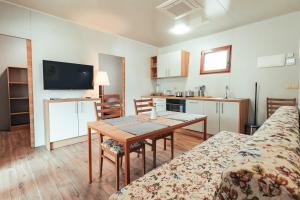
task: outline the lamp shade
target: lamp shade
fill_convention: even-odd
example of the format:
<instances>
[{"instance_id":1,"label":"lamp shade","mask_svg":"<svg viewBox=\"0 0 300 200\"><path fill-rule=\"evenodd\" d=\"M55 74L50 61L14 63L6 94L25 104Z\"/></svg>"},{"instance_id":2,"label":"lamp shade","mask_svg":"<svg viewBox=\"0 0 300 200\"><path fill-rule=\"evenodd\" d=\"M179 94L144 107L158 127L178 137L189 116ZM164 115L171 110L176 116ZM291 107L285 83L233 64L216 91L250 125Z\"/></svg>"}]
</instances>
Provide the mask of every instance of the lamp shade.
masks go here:
<instances>
[{"instance_id":1,"label":"lamp shade","mask_svg":"<svg viewBox=\"0 0 300 200\"><path fill-rule=\"evenodd\" d=\"M103 71L100 71L97 73L96 82L97 85L106 86L110 85L110 83L107 72Z\"/></svg>"}]
</instances>

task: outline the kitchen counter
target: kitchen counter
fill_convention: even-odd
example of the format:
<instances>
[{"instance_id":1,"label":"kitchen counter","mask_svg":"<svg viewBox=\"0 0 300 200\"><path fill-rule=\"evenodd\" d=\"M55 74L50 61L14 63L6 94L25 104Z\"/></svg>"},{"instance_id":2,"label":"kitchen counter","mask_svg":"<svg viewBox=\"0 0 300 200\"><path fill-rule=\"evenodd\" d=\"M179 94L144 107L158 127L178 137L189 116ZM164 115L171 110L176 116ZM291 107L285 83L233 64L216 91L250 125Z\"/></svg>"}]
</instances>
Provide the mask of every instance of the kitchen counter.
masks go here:
<instances>
[{"instance_id":1,"label":"kitchen counter","mask_svg":"<svg viewBox=\"0 0 300 200\"><path fill-rule=\"evenodd\" d=\"M197 96L193 97L184 97L168 96L142 96L142 98L160 98L171 99L188 100L199 100L212 101L229 102L242 102L249 101L249 99L243 98L233 98L227 99L215 97L204 96L204 97Z\"/></svg>"},{"instance_id":2,"label":"kitchen counter","mask_svg":"<svg viewBox=\"0 0 300 200\"><path fill-rule=\"evenodd\" d=\"M153 100L157 106L157 110L161 111L170 110L186 110L182 112L197 114L204 114L208 116L208 123L207 127L208 133L212 134L216 134L221 131L225 130L227 131L234 132L245 133L245 126L248 121L248 114L249 104L250 100L245 98L233 98L227 99L215 97L208 96L202 97L197 96L195 97L181 97L162 95L149 95L147 96L143 96L143 98L153 98ZM201 126L196 127L186 127L189 129L200 132L203 130ZM169 99L172 100L187 100L189 101L176 103L166 101Z\"/></svg>"}]
</instances>

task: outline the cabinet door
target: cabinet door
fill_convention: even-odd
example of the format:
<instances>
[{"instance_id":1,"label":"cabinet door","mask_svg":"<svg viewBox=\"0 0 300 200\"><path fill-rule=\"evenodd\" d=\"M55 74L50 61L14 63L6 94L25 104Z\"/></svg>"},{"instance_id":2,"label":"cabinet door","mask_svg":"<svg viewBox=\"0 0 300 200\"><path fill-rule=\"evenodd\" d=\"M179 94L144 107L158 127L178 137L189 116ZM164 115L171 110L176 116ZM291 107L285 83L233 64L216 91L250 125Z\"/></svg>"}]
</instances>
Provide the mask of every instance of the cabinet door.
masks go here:
<instances>
[{"instance_id":1,"label":"cabinet door","mask_svg":"<svg viewBox=\"0 0 300 200\"><path fill-rule=\"evenodd\" d=\"M204 114L203 107L203 101L195 100L187 100L186 103L186 113L195 114ZM193 130L199 132L203 132L203 122L201 122L185 127L187 129Z\"/></svg>"},{"instance_id":2,"label":"cabinet door","mask_svg":"<svg viewBox=\"0 0 300 200\"><path fill-rule=\"evenodd\" d=\"M204 104L203 106L205 115L209 116L208 117L207 122L207 132L210 134L214 134L218 133L220 129L219 128L219 119L220 103L215 101L204 101L203 100Z\"/></svg>"},{"instance_id":3,"label":"cabinet door","mask_svg":"<svg viewBox=\"0 0 300 200\"><path fill-rule=\"evenodd\" d=\"M220 131L224 131L239 132L239 103L233 102L221 102L220 105Z\"/></svg>"},{"instance_id":4,"label":"cabinet door","mask_svg":"<svg viewBox=\"0 0 300 200\"><path fill-rule=\"evenodd\" d=\"M153 102L156 103L157 109L158 112L162 111L166 111L166 99L160 98L153 98Z\"/></svg>"},{"instance_id":5,"label":"cabinet door","mask_svg":"<svg viewBox=\"0 0 300 200\"><path fill-rule=\"evenodd\" d=\"M167 62L166 64L167 60L166 55L159 55L157 58L157 77L160 78L167 77Z\"/></svg>"},{"instance_id":6,"label":"cabinet door","mask_svg":"<svg viewBox=\"0 0 300 200\"><path fill-rule=\"evenodd\" d=\"M78 120L79 124L78 128L79 132L79 136L86 135L87 135L87 123L89 122L96 121L96 114L95 107L94 105L95 101L82 101L78 102Z\"/></svg>"},{"instance_id":7,"label":"cabinet door","mask_svg":"<svg viewBox=\"0 0 300 200\"><path fill-rule=\"evenodd\" d=\"M78 135L78 106L77 102L60 102L58 103L50 103L49 108L50 131L50 142L53 142L71 138L79 136Z\"/></svg>"},{"instance_id":8,"label":"cabinet door","mask_svg":"<svg viewBox=\"0 0 300 200\"><path fill-rule=\"evenodd\" d=\"M168 68L168 76L171 77L176 77L181 76L181 51L175 51L177 52L173 52L169 54L168 55L168 61L169 59Z\"/></svg>"}]
</instances>

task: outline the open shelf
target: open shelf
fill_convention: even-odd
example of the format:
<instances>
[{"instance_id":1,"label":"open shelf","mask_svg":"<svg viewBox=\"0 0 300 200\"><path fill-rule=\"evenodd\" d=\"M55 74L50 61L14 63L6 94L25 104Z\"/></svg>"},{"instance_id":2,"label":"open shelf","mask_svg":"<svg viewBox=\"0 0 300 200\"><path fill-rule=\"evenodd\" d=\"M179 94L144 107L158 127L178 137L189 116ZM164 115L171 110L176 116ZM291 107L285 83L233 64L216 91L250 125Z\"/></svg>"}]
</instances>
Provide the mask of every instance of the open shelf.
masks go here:
<instances>
[{"instance_id":1,"label":"open shelf","mask_svg":"<svg viewBox=\"0 0 300 200\"><path fill-rule=\"evenodd\" d=\"M14 101L10 101L10 112L12 113L27 112L29 111L29 105L28 101L20 100L22 101L18 100L19 101L15 100Z\"/></svg>"},{"instance_id":2,"label":"open shelf","mask_svg":"<svg viewBox=\"0 0 300 200\"><path fill-rule=\"evenodd\" d=\"M155 57L151 57L150 60L150 65L151 79L156 79L157 77L157 56L153 56Z\"/></svg>"},{"instance_id":3,"label":"open shelf","mask_svg":"<svg viewBox=\"0 0 300 200\"><path fill-rule=\"evenodd\" d=\"M13 113L10 113L10 115L26 115L30 113L28 112L17 112Z\"/></svg>"},{"instance_id":4,"label":"open shelf","mask_svg":"<svg viewBox=\"0 0 300 200\"><path fill-rule=\"evenodd\" d=\"M12 97L8 99L12 100L28 100L30 98L28 97Z\"/></svg>"},{"instance_id":5,"label":"open shelf","mask_svg":"<svg viewBox=\"0 0 300 200\"><path fill-rule=\"evenodd\" d=\"M17 130L24 129L28 129L30 126L30 124L28 123L24 124L14 125L11 126L11 130Z\"/></svg>"},{"instance_id":6,"label":"open shelf","mask_svg":"<svg viewBox=\"0 0 300 200\"><path fill-rule=\"evenodd\" d=\"M14 85L28 85L28 83L26 82L9 82L9 84Z\"/></svg>"},{"instance_id":7,"label":"open shelf","mask_svg":"<svg viewBox=\"0 0 300 200\"><path fill-rule=\"evenodd\" d=\"M11 118L11 126L13 126L24 125L29 124L29 114L26 114L22 115L12 115Z\"/></svg>"},{"instance_id":8,"label":"open shelf","mask_svg":"<svg viewBox=\"0 0 300 200\"><path fill-rule=\"evenodd\" d=\"M16 98L27 97L28 95L28 86L23 84L19 84L15 85L9 85L9 98Z\"/></svg>"},{"instance_id":9,"label":"open shelf","mask_svg":"<svg viewBox=\"0 0 300 200\"><path fill-rule=\"evenodd\" d=\"M27 68L12 67L8 67L7 69L8 85L8 93L10 113L9 112L10 118L10 125L11 129L13 129L17 127L28 126L29 124L29 108L28 87L28 79Z\"/></svg>"},{"instance_id":10,"label":"open shelf","mask_svg":"<svg viewBox=\"0 0 300 200\"><path fill-rule=\"evenodd\" d=\"M9 71L8 78L9 83L28 83L28 79L27 68L8 67Z\"/></svg>"}]
</instances>

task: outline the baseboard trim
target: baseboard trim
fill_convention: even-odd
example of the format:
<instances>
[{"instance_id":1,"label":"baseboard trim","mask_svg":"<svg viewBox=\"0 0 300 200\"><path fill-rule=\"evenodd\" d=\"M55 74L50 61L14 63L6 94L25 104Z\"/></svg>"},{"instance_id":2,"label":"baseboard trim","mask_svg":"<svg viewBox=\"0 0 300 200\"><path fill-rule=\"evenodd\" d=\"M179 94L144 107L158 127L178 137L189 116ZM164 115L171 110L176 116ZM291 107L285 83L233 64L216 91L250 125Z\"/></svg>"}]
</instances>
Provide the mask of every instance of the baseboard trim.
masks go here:
<instances>
[{"instance_id":1,"label":"baseboard trim","mask_svg":"<svg viewBox=\"0 0 300 200\"><path fill-rule=\"evenodd\" d=\"M51 144L47 145L47 149L50 150L51 150L62 147L78 143L84 142L88 140L88 136L86 135L82 136L77 137L64 140L54 142L50 142L50 143ZM99 135L95 133L93 134L92 135L92 139L95 139L99 137Z\"/></svg>"}]
</instances>

